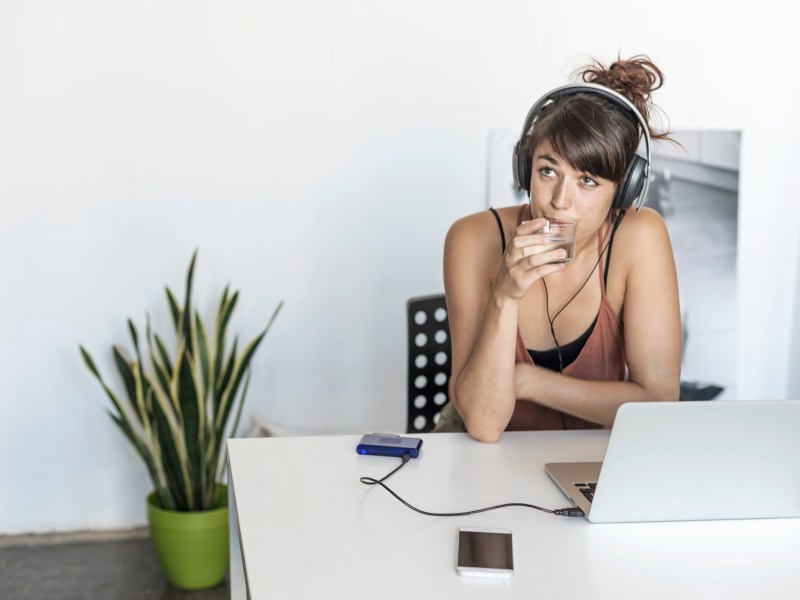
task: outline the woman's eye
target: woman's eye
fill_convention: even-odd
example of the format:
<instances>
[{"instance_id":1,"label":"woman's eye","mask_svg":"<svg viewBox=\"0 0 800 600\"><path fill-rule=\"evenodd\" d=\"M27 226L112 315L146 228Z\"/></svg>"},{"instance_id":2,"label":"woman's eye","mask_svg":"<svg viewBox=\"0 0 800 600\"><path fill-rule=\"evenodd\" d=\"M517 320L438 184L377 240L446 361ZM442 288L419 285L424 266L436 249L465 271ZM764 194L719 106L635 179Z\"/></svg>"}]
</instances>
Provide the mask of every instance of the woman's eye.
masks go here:
<instances>
[{"instance_id":1,"label":"woman's eye","mask_svg":"<svg viewBox=\"0 0 800 600\"><path fill-rule=\"evenodd\" d=\"M597 182L591 178L587 176L583 176L581 179L581 183L585 185L590 186L592 187L597 186Z\"/></svg>"},{"instance_id":2,"label":"woman's eye","mask_svg":"<svg viewBox=\"0 0 800 600\"><path fill-rule=\"evenodd\" d=\"M549 167L543 167L539 169L540 174L545 175L543 176L549 177L553 175L554 173L553 169Z\"/></svg>"}]
</instances>

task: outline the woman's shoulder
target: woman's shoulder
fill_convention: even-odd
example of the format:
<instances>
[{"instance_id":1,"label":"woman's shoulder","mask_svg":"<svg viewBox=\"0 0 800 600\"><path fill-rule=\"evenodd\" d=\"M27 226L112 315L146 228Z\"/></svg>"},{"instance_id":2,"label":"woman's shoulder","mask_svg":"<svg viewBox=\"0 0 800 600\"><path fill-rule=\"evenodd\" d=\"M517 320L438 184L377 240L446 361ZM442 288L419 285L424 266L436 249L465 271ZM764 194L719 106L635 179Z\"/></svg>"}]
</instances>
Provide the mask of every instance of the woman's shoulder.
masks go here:
<instances>
[{"instance_id":1,"label":"woman's shoulder","mask_svg":"<svg viewBox=\"0 0 800 600\"><path fill-rule=\"evenodd\" d=\"M487 209L461 217L452 224L448 232L448 242L482 243L499 245L502 239L497 219L489 208ZM507 243L517 226L521 207L521 205L495 208L503 229L503 235Z\"/></svg>"},{"instance_id":2,"label":"woman's shoulder","mask_svg":"<svg viewBox=\"0 0 800 600\"><path fill-rule=\"evenodd\" d=\"M668 232L665 221L659 213L651 208L643 207L639 211L633 210L627 211L615 235L614 242L615 254L625 256L633 262L638 258L646 258L649 253L667 251L671 252Z\"/></svg>"},{"instance_id":3,"label":"woman's shoulder","mask_svg":"<svg viewBox=\"0 0 800 600\"><path fill-rule=\"evenodd\" d=\"M496 218L490 210L484 210L460 218L451 225L447 234L444 251L446 271L458 271L462 269L491 278L496 271L504 252L503 242ZM500 219L506 244L516 228L520 209L519 205L495 209Z\"/></svg>"},{"instance_id":4,"label":"woman's shoulder","mask_svg":"<svg viewBox=\"0 0 800 600\"><path fill-rule=\"evenodd\" d=\"M626 237L637 238L641 237L645 238L649 238L654 235L667 234L666 224L662 216L656 210L646 207L637 210L628 210L625 215L619 228L619 235L625 233Z\"/></svg>"}]
</instances>

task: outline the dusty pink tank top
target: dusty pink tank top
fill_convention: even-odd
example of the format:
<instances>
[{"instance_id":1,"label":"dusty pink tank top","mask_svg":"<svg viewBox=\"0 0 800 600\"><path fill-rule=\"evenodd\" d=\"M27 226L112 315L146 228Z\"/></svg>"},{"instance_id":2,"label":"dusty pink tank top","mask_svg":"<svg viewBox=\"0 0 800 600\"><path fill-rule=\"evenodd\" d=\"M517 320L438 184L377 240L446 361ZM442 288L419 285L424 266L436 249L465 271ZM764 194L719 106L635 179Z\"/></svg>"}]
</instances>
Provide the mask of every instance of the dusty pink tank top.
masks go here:
<instances>
[{"instance_id":1,"label":"dusty pink tank top","mask_svg":"<svg viewBox=\"0 0 800 600\"><path fill-rule=\"evenodd\" d=\"M595 326L586 343L576 359L563 370L564 375L584 380L603 381L624 381L627 375L622 324L608 302L603 275L604 271L604 261L602 257L597 268L601 289L601 303ZM526 400L517 400L514 412L506 430L544 430L563 429L565 424L568 429L596 429L602 426ZM518 329L516 345L516 363L534 364ZM598 231L598 251L602 252L602 237Z\"/></svg>"}]
</instances>

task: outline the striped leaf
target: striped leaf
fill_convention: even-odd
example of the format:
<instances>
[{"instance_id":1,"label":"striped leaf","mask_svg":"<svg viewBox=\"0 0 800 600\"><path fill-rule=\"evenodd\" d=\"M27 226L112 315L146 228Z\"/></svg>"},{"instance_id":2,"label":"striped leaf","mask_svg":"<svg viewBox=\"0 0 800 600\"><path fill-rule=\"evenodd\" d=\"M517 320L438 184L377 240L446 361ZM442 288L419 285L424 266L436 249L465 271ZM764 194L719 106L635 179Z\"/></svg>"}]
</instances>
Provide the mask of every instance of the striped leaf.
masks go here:
<instances>
[{"instance_id":1,"label":"striped leaf","mask_svg":"<svg viewBox=\"0 0 800 600\"><path fill-rule=\"evenodd\" d=\"M222 367L222 363L225 351L225 344L226 338L223 323L223 318L227 310L227 306L229 301L229 284L224 289L216 312L214 333L215 339L215 354L213 372L215 381L219 378Z\"/></svg>"},{"instance_id":2,"label":"striped leaf","mask_svg":"<svg viewBox=\"0 0 800 600\"><path fill-rule=\"evenodd\" d=\"M179 331L179 325L181 321L181 310L179 305L177 302L173 293L169 287L165 287L165 291L169 305L170 313L175 331Z\"/></svg>"},{"instance_id":3,"label":"striped leaf","mask_svg":"<svg viewBox=\"0 0 800 600\"><path fill-rule=\"evenodd\" d=\"M130 406L134 408L136 416L141 426L145 417L138 410L136 402L136 385L133 372L133 363L123 354L122 350L119 346L113 345L112 350L116 365L124 384Z\"/></svg>"},{"instance_id":4,"label":"striped leaf","mask_svg":"<svg viewBox=\"0 0 800 600\"><path fill-rule=\"evenodd\" d=\"M199 314L195 312L195 318L193 330L193 341L196 352L199 359L198 364L201 370L203 384L202 388L204 392L213 386L213 374L211 371L211 361L208 336Z\"/></svg>"},{"instance_id":5,"label":"striped leaf","mask_svg":"<svg viewBox=\"0 0 800 600\"><path fill-rule=\"evenodd\" d=\"M185 298L182 309L181 314L180 333L186 340L188 351L192 353L191 340L192 310L192 291L194 270L197 256L197 251L196 249L191 259L186 279Z\"/></svg>"},{"instance_id":6,"label":"striped leaf","mask_svg":"<svg viewBox=\"0 0 800 600\"><path fill-rule=\"evenodd\" d=\"M146 328L146 339L148 347L148 354L152 371L156 376L158 382L163 390L169 389L170 373L171 369L168 356L161 352L157 354L154 348L153 343L154 336L151 330L149 318L148 317ZM145 385L149 386L147 380L143 380ZM147 390L145 390L145 397L147 394ZM162 362L165 358L167 362Z\"/></svg>"},{"instance_id":7,"label":"striped leaf","mask_svg":"<svg viewBox=\"0 0 800 600\"><path fill-rule=\"evenodd\" d=\"M195 510L195 506L193 490L193 482L184 432L173 409L171 401L161 389L151 381L152 386L155 392L154 399L154 411L158 425L157 435L163 452L167 455L168 474L170 479L170 485L178 498L182 498L187 510Z\"/></svg>"},{"instance_id":8,"label":"striped leaf","mask_svg":"<svg viewBox=\"0 0 800 600\"><path fill-rule=\"evenodd\" d=\"M230 381L223 393L218 410L215 423L216 433L216 442L219 447L222 437L236 393L245 371L256 350L266 334L266 330L258 336L243 350L241 355L237 360L231 376Z\"/></svg>"},{"instance_id":9,"label":"striped leaf","mask_svg":"<svg viewBox=\"0 0 800 600\"><path fill-rule=\"evenodd\" d=\"M154 338L157 351L160 358L161 365L164 369L169 379L172 377L172 371L170 358L165 346L163 342L159 336L155 333Z\"/></svg>"},{"instance_id":10,"label":"striped leaf","mask_svg":"<svg viewBox=\"0 0 800 600\"><path fill-rule=\"evenodd\" d=\"M214 404L214 412L215 418L219 412L219 408L226 389L227 389L236 364L238 341L238 337L234 337L233 345L230 353L223 366L223 371L217 380L216 384Z\"/></svg>"}]
</instances>

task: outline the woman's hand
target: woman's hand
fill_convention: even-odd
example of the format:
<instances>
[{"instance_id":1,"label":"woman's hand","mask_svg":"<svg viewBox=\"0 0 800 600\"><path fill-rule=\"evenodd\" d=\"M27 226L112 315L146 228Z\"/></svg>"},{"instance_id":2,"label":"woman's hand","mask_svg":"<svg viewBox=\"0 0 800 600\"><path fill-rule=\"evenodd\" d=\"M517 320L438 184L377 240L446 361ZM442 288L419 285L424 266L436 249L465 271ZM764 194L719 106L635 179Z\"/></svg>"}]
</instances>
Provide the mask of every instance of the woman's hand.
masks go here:
<instances>
[{"instance_id":1,"label":"woman's hand","mask_svg":"<svg viewBox=\"0 0 800 600\"><path fill-rule=\"evenodd\" d=\"M547 225L547 218L538 218L523 223L517 227L506 249L501 266L492 288L492 294L517 301L523 298L535 281L547 275L563 270L566 265L557 261L563 260L567 254L563 248L552 249L548 233L539 233Z\"/></svg>"},{"instance_id":2,"label":"woman's hand","mask_svg":"<svg viewBox=\"0 0 800 600\"><path fill-rule=\"evenodd\" d=\"M514 380L516 393L516 398L537 401L535 391L541 383L543 370L544 368L536 365L525 363L516 363L515 366Z\"/></svg>"}]
</instances>

